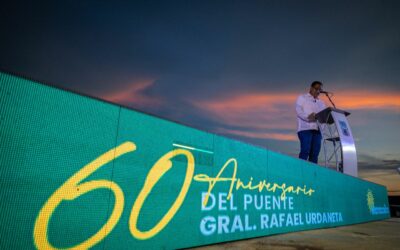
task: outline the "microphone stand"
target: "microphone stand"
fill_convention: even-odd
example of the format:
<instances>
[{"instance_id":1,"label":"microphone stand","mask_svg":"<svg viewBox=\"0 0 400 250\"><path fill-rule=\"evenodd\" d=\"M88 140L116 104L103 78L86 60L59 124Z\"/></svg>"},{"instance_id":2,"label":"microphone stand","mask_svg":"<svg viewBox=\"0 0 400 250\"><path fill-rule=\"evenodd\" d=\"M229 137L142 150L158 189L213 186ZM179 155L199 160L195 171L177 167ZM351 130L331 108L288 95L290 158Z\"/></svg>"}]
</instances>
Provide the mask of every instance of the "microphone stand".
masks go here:
<instances>
[{"instance_id":1,"label":"microphone stand","mask_svg":"<svg viewBox=\"0 0 400 250\"><path fill-rule=\"evenodd\" d=\"M326 92L325 94L330 102L333 106L336 110L336 107L332 100L331 99L329 95L330 94Z\"/></svg>"}]
</instances>

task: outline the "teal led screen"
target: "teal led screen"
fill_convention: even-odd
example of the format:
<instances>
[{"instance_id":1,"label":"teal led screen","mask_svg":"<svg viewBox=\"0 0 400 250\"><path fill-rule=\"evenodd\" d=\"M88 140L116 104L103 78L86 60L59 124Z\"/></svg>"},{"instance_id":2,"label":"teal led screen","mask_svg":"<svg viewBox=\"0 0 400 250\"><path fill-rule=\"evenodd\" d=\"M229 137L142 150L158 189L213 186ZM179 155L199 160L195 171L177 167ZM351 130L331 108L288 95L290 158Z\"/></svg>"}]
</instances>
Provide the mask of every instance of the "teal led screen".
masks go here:
<instances>
[{"instance_id":1,"label":"teal led screen","mask_svg":"<svg viewBox=\"0 0 400 250\"><path fill-rule=\"evenodd\" d=\"M296 231L333 227L384 219L389 217L386 187L346 175L297 159L244 143L195 129L126 108L0 72L0 176L1 182L0 249L56 249L63 248L86 249L175 249Z\"/></svg>"}]
</instances>

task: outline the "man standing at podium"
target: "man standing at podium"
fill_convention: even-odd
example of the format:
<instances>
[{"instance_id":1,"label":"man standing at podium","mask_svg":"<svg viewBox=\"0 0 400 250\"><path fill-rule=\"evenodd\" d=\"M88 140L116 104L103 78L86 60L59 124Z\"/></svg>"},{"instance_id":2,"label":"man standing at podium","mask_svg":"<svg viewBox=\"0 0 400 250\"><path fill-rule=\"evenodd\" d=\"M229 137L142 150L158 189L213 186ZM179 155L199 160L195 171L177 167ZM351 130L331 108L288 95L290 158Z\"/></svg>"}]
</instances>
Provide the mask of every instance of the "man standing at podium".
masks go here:
<instances>
[{"instance_id":1,"label":"man standing at podium","mask_svg":"<svg viewBox=\"0 0 400 250\"><path fill-rule=\"evenodd\" d=\"M316 114L324 109L325 109L325 103L318 98L323 84L319 81L314 81L311 85L309 93L303 94L298 97L296 103L296 109L298 124L298 135L300 142L301 150L300 148L299 158L315 163L319 162L318 161L318 157L320 150L322 137L317 125L316 120Z\"/></svg>"}]
</instances>

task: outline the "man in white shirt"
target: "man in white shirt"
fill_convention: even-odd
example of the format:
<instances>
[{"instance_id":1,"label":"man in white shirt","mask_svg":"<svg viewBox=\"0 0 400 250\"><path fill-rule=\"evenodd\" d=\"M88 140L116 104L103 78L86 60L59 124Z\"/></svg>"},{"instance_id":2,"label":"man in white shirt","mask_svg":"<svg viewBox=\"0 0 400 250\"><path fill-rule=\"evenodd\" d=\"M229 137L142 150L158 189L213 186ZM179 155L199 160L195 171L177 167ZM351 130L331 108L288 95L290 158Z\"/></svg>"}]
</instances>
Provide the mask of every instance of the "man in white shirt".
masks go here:
<instances>
[{"instance_id":1,"label":"man in white shirt","mask_svg":"<svg viewBox=\"0 0 400 250\"><path fill-rule=\"evenodd\" d=\"M296 103L296 109L298 125L298 135L300 142L301 149L299 154L299 158L312 162L317 163L321 145L321 141L322 137L317 125L316 120L316 114L321 111L326 107L323 101L318 98L323 84L318 81L314 81L311 85L309 93L303 94L298 97Z\"/></svg>"}]
</instances>

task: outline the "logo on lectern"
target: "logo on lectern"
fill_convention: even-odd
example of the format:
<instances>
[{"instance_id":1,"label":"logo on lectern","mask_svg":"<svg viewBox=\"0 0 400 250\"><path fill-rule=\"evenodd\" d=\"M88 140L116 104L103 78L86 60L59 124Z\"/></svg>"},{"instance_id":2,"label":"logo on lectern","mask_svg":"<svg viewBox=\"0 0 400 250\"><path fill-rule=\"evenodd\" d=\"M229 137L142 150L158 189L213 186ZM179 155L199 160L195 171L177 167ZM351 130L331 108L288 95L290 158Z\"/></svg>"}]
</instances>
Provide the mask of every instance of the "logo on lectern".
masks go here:
<instances>
[{"instance_id":1,"label":"logo on lectern","mask_svg":"<svg viewBox=\"0 0 400 250\"><path fill-rule=\"evenodd\" d=\"M347 126L346 122L339 120L340 127L342 131L343 135L348 136L350 136L349 130Z\"/></svg>"}]
</instances>

